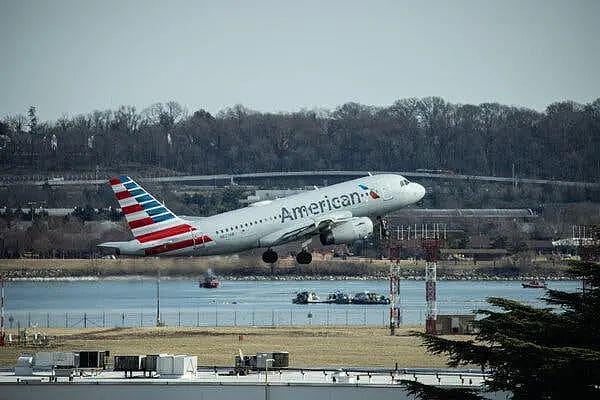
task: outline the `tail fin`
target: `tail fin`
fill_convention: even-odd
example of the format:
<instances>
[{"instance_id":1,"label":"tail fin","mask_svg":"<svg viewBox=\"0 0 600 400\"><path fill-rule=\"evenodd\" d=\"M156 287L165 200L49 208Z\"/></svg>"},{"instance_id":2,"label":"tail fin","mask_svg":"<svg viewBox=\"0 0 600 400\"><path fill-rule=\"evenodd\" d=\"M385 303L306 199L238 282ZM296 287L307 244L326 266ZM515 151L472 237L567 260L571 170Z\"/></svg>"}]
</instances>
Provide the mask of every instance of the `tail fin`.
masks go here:
<instances>
[{"instance_id":1,"label":"tail fin","mask_svg":"<svg viewBox=\"0 0 600 400\"><path fill-rule=\"evenodd\" d=\"M108 180L113 190L130 229L135 239L142 243L169 238L197 230L195 228L179 217L158 201L128 176L120 176Z\"/></svg>"}]
</instances>

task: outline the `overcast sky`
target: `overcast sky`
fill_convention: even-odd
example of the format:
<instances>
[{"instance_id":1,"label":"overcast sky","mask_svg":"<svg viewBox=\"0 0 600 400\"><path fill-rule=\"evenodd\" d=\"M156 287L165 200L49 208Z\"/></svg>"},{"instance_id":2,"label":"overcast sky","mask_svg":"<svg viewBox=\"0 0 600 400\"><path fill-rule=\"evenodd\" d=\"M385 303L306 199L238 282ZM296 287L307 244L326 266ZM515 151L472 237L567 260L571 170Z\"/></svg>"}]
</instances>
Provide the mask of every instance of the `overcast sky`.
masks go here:
<instances>
[{"instance_id":1,"label":"overcast sky","mask_svg":"<svg viewBox=\"0 0 600 400\"><path fill-rule=\"evenodd\" d=\"M600 96L600 1L394 1L128 1L0 0L0 114L25 112L29 105L37 105L42 120L131 104L141 109L153 103L176 100L192 111L202 107L212 113L238 103L259 111L287 111L318 107L330 108L351 101L374 105L388 105L400 98L438 95L452 102L477 103L492 101L544 110L547 104L564 98L586 103Z\"/></svg>"}]
</instances>

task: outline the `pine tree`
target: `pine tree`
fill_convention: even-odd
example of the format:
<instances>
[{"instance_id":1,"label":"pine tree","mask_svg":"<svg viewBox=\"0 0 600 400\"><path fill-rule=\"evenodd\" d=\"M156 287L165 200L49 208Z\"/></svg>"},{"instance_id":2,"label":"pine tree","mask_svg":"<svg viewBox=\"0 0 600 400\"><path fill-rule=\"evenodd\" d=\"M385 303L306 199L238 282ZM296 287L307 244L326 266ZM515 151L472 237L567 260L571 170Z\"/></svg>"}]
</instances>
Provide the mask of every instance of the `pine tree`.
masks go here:
<instances>
[{"instance_id":1,"label":"pine tree","mask_svg":"<svg viewBox=\"0 0 600 400\"><path fill-rule=\"evenodd\" d=\"M475 364L490 372L491 378L486 384L488 391L507 391L512 393L514 399L600 398L600 263L591 261L578 261L571 265L569 272L573 277L585 280L585 289L574 292L548 290L543 300L549 307L537 308L504 298L489 298L488 303L495 306L496 310L480 310L476 312L483 318L475 322L478 331L475 340L453 340L422 333L414 333L422 338L427 349L436 354L446 354L449 358L448 366L453 367Z\"/></svg>"}]
</instances>

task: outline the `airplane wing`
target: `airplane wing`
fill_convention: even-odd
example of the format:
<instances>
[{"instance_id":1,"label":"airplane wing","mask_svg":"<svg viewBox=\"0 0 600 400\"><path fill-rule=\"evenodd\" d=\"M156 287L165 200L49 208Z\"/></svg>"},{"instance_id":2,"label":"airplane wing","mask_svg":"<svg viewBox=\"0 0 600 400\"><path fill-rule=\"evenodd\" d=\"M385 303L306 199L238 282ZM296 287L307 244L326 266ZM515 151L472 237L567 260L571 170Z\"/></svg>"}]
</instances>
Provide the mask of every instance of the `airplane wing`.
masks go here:
<instances>
[{"instance_id":1,"label":"airplane wing","mask_svg":"<svg viewBox=\"0 0 600 400\"><path fill-rule=\"evenodd\" d=\"M336 225L347 221L353 218L351 211L338 211L331 213L322 215L322 216L303 221L295 225L274 232L260 239L259 242L261 247L271 247L290 242L304 239L327 230Z\"/></svg>"}]
</instances>

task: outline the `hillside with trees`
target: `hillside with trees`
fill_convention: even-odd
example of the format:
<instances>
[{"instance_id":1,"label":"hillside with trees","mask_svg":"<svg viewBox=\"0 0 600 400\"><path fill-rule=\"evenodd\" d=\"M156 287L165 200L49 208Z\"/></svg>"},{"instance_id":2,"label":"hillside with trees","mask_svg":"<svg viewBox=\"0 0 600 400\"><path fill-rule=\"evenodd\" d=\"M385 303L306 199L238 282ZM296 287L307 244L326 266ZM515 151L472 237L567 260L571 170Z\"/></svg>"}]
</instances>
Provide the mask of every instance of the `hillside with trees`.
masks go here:
<instances>
[{"instance_id":1,"label":"hillside with trees","mask_svg":"<svg viewBox=\"0 0 600 400\"><path fill-rule=\"evenodd\" d=\"M450 170L458 173L511 176L513 164L519 176L598 181L600 174L600 98L586 105L567 101L550 104L543 113L527 108L490 103L475 105L449 103L438 97L401 99L386 108L347 103L333 110L303 110L296 112L268 113L256 112L239 105L224 110L216 115L201 110L190 112L176 102L158 103L140 111L131 106L123 106L116 110L98 111L51 121L39 121L35 107L31 107L25 115L7 115L0 121L0 166L4 174L43 174L100 171L104 174L119 171L143 173L150 168L195 173L238 173L252 171L343 169L358 170L415 170L421 168Z\"/></svg>"}]
</instances>

